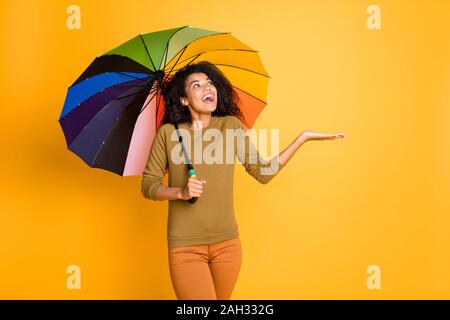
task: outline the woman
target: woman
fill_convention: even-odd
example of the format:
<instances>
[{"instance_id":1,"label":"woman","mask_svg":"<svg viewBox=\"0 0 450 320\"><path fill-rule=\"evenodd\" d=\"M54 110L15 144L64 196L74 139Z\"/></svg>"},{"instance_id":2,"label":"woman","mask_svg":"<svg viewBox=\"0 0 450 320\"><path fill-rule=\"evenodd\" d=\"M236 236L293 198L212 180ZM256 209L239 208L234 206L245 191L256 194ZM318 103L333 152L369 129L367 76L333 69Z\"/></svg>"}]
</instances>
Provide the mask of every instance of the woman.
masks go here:
<instances>
[{"instance_id":1,"label":"woman","mask_svg":"<svg viewBox=\"0 0 450 320\"><path fill-rule=\"evenodd\" d=\"M280 154L268 161L262 158L252 143L249 135L242 134L248 129L242 122L243 117L238 105L238 98L229 81L219 69L207 61L203 61L196 64L190 64L179 70L163 89L165 108L164 119L155 136L142 180L142 195L151 200L169 200L169 210L167 234L168 242L168 253L171 281L178 300L217 299L223 300L230 299L240 270L242 259L242 250L233 205L233 190L234 160L237 155L248 173L261 183L268 183L284 166L302 144L310 140L340 139L344 134L326 134L309 131L304 131ZM186 153L190 157L184 162L180 161L181 153L178 132L182 138ZM189 177L186 162L190 160L196 172L196 177ZM169 172L169 187L161 184L167 168ZM231 129L241 134L229 136L225 131ZM224 155L233 161L221 161L219 154ZM198 161L198 156L206 155L206 159ZM193 203L185 201L195 197L197 201ZM215 156L206 152L214 149ZM232 149L226 142L233 142ZM212 144L203 140L213 140Z\"/></svg>"}]
</instances>

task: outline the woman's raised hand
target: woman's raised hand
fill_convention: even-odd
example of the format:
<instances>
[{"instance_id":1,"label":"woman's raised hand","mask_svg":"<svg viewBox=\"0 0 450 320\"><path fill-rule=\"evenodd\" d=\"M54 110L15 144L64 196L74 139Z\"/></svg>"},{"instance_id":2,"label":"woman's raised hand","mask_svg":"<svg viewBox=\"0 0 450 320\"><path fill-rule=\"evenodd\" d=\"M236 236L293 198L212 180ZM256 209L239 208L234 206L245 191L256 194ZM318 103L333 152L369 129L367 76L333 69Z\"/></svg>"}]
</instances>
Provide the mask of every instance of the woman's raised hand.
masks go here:
<instances>
[{"instance_id":1,"label":"woman's raised hand","mask_svg":"<svg viewBox=\"0 0 450 320\"><path fill-rule=\"evenodd\" d=\"M307 131L304 131L299 135L297 139L302 140L300 141L305 142L311 140L334 140L340 138L344 138L346 134L342 133L330 134L317 132L309 130L305 130Z\"/></svg>"}]
</instances>

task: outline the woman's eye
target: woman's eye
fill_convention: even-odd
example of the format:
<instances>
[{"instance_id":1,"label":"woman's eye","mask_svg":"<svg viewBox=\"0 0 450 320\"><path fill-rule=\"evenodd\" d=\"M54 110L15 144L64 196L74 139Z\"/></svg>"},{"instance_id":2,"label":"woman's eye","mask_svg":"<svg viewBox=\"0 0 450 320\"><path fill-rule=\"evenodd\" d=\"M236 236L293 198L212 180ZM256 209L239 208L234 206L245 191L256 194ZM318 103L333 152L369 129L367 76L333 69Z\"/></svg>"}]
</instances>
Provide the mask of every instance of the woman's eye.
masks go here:
<instances>
[{"instance_id":1,"label":"woman's eye","mask_svg":"<svg viewBox=\"0 0 450 320\"><path fill-rule=\"evenodd\" d=\"M208 84L213 85L214 85L212 81L208 81ZM199 86L198 82L196 85L195 83L193 87L196 88L198 86Z\"/></svg>"}]
</instances>

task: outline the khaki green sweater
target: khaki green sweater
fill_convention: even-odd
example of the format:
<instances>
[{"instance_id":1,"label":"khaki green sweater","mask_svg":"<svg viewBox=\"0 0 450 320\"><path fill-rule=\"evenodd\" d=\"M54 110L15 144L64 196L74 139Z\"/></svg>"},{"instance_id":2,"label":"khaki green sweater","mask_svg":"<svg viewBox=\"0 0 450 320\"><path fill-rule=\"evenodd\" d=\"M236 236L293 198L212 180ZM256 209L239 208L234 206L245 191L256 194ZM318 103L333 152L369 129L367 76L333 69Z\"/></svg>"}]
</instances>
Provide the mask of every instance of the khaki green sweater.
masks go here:
<instances>
[{"instance_id":1,"label":"khaki green sweater","mask_svg":"<svg viewBox=\"0 0 450 320\"><path fill-rule=\"evenodd\" d=\"M238 134L248 129L237 117L231 116L218 117L212 116L209 126L199 129L193 129L187 124L180 124L178 127L197 178L206 180L202 194L193 205L185 200L169 200L169 211L167 231L168 247L178 247L214 243L236 238L239 234L234 212L233 192L234 165L236 156L244 166L246 171L258 181L263 184L267 183L284 167L276 156L269 160L263 159L249 134ZM169 175L168 187L185 187L189 178L188 171L174 125L170 124L164 124L157 130L150 152L147 164L143 174L141 189L143 196L148 199L155 200L155 193L162 185L162 180L168 168ZM197 156L208 154L215 156L221 153L216 150L222 150L222 156L214 163ZM206 140L207 132L219 132L209 128L220 130L221 135L215 140L215 135ZM227 159L226 151L231 150L231 163ZM181 163L177 164L174 160L181 159ZM172 153L175 146L174 152L177 156L173 158ZM199 158L202 163L196 163ZM229 132L236 133L230 136Z\"/></svg>"}]
</instances>

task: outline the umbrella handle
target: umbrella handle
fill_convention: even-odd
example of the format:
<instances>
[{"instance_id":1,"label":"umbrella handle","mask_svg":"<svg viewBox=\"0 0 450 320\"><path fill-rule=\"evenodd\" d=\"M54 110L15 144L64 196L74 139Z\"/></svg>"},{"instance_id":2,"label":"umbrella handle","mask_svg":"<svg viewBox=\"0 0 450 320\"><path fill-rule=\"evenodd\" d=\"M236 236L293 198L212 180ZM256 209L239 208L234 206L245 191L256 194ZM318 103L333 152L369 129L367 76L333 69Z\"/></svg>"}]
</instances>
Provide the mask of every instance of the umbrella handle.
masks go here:
<instances>
[{"instance_id":1,"label":"umbrella handle","mask_svg":"<svg viewBox=\"0 0 450 320\"><path fill-rule=\"evenodd\" d=\"M192 204L196 202L198 198L197 197L193 197L187 200L187 201L191 203Z\"/></svg>"},{"instance_id":2,"label":"umbrella handle","mask_svg":"<svg viewBox=\"0 0 450 320\"><path fill-rule=\"evenodd\" d=\"M195 171L192 167L191 165L189 171L189 176L192 177L196 177L196 175ZM197 197L193 197L187 200L187 201L191 203L192 204L196 202L198 198Z\"/></svg>"},{"instance_id":3,"label":"umbrella handle","mask_svg":"<svg viewBox=\"0 0 450 320\"><path fill-rule=\"evenodd\" d=\"M177 132L179 138L179 142L181 143L184 154L186 161L190 177L196 177L196 174L194 169L188 158L188 156L185 149L183 144L182 137L178 130L178 126L175 122L174 125L174 126ZM187 200L188 201L192 204L196 202L197 201L197 197L193 197Z\"/></svg>"}]
</instances>

